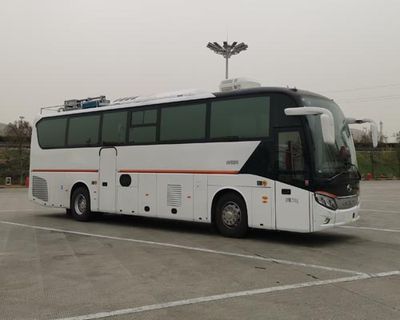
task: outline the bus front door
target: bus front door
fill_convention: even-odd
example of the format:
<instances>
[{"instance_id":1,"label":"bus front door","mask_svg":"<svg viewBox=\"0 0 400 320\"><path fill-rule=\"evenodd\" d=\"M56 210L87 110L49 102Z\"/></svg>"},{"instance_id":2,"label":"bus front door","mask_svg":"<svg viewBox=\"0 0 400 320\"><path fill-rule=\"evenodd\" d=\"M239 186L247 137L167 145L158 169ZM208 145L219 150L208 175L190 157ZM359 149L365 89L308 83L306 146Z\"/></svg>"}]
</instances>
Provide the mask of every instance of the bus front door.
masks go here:
<instances>
[{"instance_id":1,"label":"bus front door","mask_svg":"<svg viewBox=\"0 0 400 320\"><path fill-rule=\"evenodd\" d=\"M103 148L100 150L99 169L99 211L104 212L115 212L116 208L116 172L117 156L117 152L116 148L112 147L113 148Z\"/></svg>"},{"instance_id":2,"label":"bus front door","mask_svg":"<svg viewBox=\"0 0 400 320\"><path fill-rule=\"evenodd\" d=\"M278 146L276 164L277 180L275 183L276 201L275 205L276 211L276 229L303 232L310 232L310 217L309 192L306 188L307 182L307 162L305 158L304 147L304 140L301 128L294 127L276 130L276 145Z\"/></svg>"}]
</instances>

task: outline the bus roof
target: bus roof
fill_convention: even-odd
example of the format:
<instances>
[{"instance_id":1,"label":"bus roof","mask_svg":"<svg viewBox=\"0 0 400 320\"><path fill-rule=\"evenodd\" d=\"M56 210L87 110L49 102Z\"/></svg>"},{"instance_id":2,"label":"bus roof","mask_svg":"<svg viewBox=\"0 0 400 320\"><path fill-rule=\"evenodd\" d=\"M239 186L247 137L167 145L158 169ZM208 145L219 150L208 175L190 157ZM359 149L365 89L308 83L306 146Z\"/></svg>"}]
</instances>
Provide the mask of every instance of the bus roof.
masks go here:
<instances>
[{"instance_id":1,"label":"bus roof","mask_svg":"<svg viewBox=\"0 0 400 320\"><path fill-rule=\"evenodd\" d=\"M256 94L269 93L284 93L292 96L309 95L327 99L330 99L326 97L321 95L310 91L302 90L296 88L278 87L258 87L256 88L251 88L247 89L237 90L226 92L218 92L212 93L217 97L226 97L246 95Z\"/></svg>"},{"instance_id":2,"label":"bus roof","mask_svg":"<svg viewBox=\"0 0 400 320\"><path fill-rule=\"evenodd\" d=\"M229 91L230 92L214 92L214 93L196 90L191 94L180 95L179 92L173 92L169 94L149 96L150 97L132 97L116 99L115 101L106 106L95 108L83 109L79 109L68 111L63 111L50 114L39 114L36 120L43 118L69 115L87 113L122 109L138 107L150 105L159 105L186 101L209 100L217 98L225 98L260 94L267 93L283 93L291 96L296 99L303 95L312 96L328 99L327 97L309 91L301 90L295 88L275 87L256 87L258 88L253 88Z\"/></svg>"}]
</instances>

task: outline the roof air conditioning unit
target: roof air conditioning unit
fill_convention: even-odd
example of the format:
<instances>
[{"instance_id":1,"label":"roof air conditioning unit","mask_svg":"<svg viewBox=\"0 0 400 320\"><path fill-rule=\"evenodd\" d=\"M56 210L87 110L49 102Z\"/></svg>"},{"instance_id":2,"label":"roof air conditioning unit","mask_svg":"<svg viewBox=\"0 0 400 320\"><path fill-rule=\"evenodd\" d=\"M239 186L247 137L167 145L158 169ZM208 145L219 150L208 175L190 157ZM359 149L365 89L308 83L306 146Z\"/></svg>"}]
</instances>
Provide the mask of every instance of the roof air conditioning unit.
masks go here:
<instances>
[{"instance_id":1,"label":"roof air conditioning unit","mask_svg":"<svg viewBox=\"0 0 400 320\"><path fill-rule=\"evenodd\" d=\"M232 79L227 79L220 82L219 88L221 92L227 92L244 89L260 87L262 85L258 82L247 78L234 78Z\"/></svg>"}]
</instances>

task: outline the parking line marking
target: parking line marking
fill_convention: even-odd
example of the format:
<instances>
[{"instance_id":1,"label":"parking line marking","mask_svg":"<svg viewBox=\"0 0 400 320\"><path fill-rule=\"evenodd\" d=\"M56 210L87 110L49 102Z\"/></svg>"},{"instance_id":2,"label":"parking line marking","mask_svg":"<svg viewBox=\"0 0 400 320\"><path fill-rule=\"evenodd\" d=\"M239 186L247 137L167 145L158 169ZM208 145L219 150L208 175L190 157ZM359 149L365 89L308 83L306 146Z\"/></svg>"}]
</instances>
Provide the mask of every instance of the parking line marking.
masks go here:
<instances>
[{"instance_id":1,"label":"parking line marking","mask_svg":"<svg viewBox=\"0 0 400 320\"><path fill-rule=\"evenodd\" d=\"M340 228L357 229L369 230L378 231L387 232L400 233L400 230L398 229L393 229L377 228L371 227L353 226L340 226Z\"/></svg>"},{"instance_id":2,"label":"parking line marking","mask_svg":"<svg viewBox=\"0 0 400 320\"><path fill-rule=\"evenodd\" d=\"M0 209L0 213L7 212L11 212L9 213L16 212L31 212L38 211L41 209L22 209L18 210L12 209L8 210L6 209L2 209L1 211Z\"/></svg>"},{"instance_id":3,"label":"parking line marking","mask_svg":"<svg viewBox=\"0 0 400 320\"><path fill-rule=\"evenodd\" d=\"M7 221L0 221L1 224L16 226L48 231L58 232L83 236L94 237L113 240L130 242L158 246L175 248L221 255L237 257L248 259L258 260L275 263L289 265L311 268L325 270L335 272L347 273L355 275L363 275L365 273L352 270L304 263L293 261L272 258L268 258L260 256L243 254L209 249L205 248L188 246L169 243L157 242L137 239L103 235L69 230L24 224Z\"/></svg>"},{"instance_id":4,"label":"parking line marking","mask_svg":"<svg viewBox=\"0 0 400 320\"><path fill-rule=\"evenodd\" d=\"M384 277L400 275L400 271L388 271L390 272L385 272L373 274L365 274L326 280L319 280L294 284L263 288L250 290L226 293L183 300L180 300L157 304L147 305L138 307L102 312L84 315L57 319L60 320L83 320L98 319L113 316L125 315L157 310L175 307L215 301L247 296L250 296L269 293L273 292L289 290L333 284Z\"/></svg>"},{"instance_id":5,"label":"parking line marking","mask_svg":"<svg viewBox=\"0 0 400 320\"><path fill-rule=\"evenodd\" d=\"M400 211L385 210L375 209L365 209L361 208L360 211L376 212L391 213L396 213L400 214Z\"/></svg>"},{"instance_id":6,"label":"parking line marking","mask_svg":"<svg viewBox=\"0 0 400 320\"><path fill-rule=\"evenodd\" d=\"M377 202L392 203L398 203L398 201L391 200L387 200L373 199L365 199L361 198L361 202Z\"/></svg>"}]
</instances>

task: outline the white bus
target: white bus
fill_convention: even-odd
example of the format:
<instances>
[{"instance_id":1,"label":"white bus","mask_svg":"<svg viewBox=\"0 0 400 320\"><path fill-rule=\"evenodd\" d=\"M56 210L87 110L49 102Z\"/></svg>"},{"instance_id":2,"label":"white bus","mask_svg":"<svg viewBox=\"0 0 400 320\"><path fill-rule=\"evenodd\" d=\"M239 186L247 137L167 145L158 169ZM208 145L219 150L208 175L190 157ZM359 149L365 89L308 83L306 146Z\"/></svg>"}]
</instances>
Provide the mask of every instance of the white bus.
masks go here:
<instances>
[{"instance_id":1,"label":"white bus","mask_svg":"<svg viewBox=\"0 0 400 320\"><path fill-rule=\"evenodd\" d=\"M210 223L214 223L221 234L236 237L244 236L249 227L300 232L313 232L355 221L359 218L359 179L355 151L348 124L364 122L345 118L337 104L330 99L310 92L295 89L258 87L243 89L235 89L246 86L246 82L238 80L222 85L223 92L212 93L199 91L183 92L147 97L136 97L117 99L111 104L103 98L67 101L57 112L40 114L35 122L31 144L30 184L29 193L30 199L44 206L63 208L77 220L86 221L98 212L115 213Z\"/></svg>"}]
</instances>

